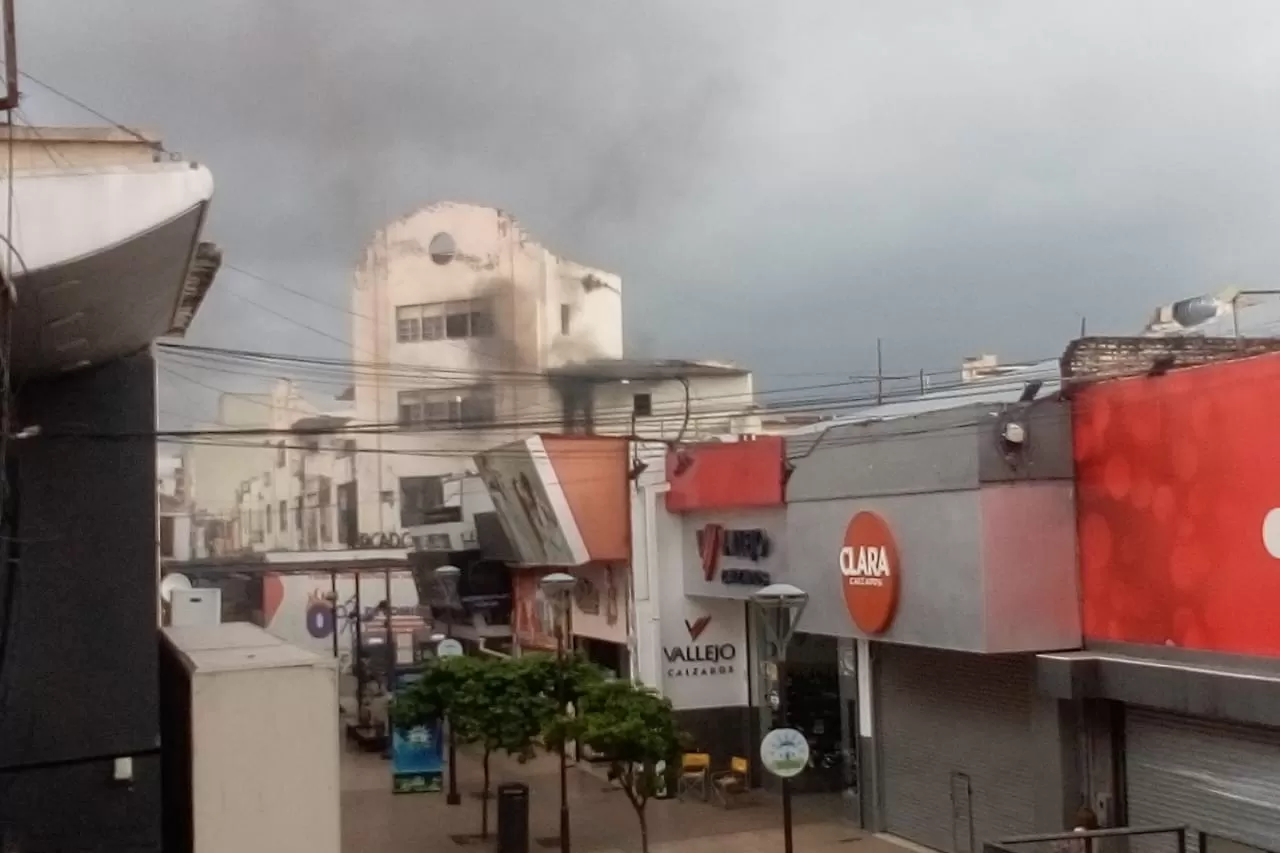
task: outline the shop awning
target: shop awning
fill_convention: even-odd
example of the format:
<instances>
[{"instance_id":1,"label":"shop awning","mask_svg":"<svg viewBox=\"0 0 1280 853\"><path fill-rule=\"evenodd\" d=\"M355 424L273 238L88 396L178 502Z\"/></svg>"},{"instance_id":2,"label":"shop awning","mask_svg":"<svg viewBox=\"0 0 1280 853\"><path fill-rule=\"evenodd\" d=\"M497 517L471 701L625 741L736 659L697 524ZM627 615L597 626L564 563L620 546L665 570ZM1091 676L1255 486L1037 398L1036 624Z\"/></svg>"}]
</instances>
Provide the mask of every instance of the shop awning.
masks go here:
<instances>
[{"instance_id":1,"label":"shop awning","mask_svg":"<svg viewBox=\"0 0 1280 853\"><path fill-rule=\"evenodd\" d=\"M1184 715L1217 718L1269 726L1280 726L1280 662L1258 661L1205 662L1126 653L1085 651L1037 655L1037 679L1042 693L1061 699L1105 699L1165 710Z\"/></svg>"}]
</instances>

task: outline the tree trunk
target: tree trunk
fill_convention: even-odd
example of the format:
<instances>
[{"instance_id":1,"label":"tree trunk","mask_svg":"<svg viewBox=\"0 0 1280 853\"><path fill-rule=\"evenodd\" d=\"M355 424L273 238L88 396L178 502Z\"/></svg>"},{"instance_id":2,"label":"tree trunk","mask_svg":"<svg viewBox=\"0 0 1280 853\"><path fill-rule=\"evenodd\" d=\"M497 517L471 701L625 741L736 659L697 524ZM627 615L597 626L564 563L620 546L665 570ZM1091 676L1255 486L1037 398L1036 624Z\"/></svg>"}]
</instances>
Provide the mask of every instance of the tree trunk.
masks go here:
<instances>
[{"instance_id":1,"label":"tree trunk","mask_svg":"<svg viewBox=\"0 0 1280 853\"><path fill-rule=\"evenodd\" d=\"M640 825L641 841L641 853L648 853L649 849L649 842L647 828L647 820L644 805L637 807L637 812Z\"/></svg>"},{"instance_id":2,"label":"tree trunk","mask_svg":"<svg viewBox=\"0 0 1280 853\"><path fill-rule=\"evenodd\" d=\"M490 793L490 750L486 749L483 754L482 762L483 778L481 797L482 812L481 819L481 831L480 835L482 839L488 839L488 804Z\"/></svg>"}]
</instances>

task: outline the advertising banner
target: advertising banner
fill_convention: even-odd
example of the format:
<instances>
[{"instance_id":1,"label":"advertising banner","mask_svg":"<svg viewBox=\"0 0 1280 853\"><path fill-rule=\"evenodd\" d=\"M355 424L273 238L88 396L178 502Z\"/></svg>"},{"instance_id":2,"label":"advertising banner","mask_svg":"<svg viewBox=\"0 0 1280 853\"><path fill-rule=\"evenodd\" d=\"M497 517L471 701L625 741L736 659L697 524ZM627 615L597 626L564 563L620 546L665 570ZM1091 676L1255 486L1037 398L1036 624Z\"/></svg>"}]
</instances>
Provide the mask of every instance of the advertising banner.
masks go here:
<instances>
[{"instance_id":1,"label":"advertising banner","mask_svg":"<svg viewBox=\"0 0 1280 853\"><path fill-rule=\"evenodd\" d=\"M515 603L513 621L516 638L522 649L553 651L557 648L557 632L553 610L538 582L552 570L525 569L513 573L513 587Z\"/></svg>"},{"instance_id":2,"label":"advertising banner","mask_svg":"<svg viewBox=\"0 0 1280 853\"><path fill-rule=\"evenodd\" d=\"M345 672L350 665L356 610L356 575L353 571L337 575L337 606L335 610L326 597L332 590L332 577L324 572L299 574L267 574L264 578L263 627L274 635L293 645L324 655L333 655L333 635L337 630L340 665ZM426 624L420 613L418 594L411 571L391 572L391 630L397 646L407 655L411 652L413 634ZM370 571L359 574L361 631L367 636L385 637L386 619L376 606L387 597L386 577L382 572Z\"/></svg>"},{"instance_id":3,"label":"advertising banner","mask_svg":"<svg viewBox=\"0 0 1280 853\"><path fill-rule=\"evenodd\" d=\"M428 726L420 726L407 729L396 727L392 731L391 760L394 793L441 792L444 765L442 724L437 722ZM417 672L397 675L396 692L400 692L418 676Z\"/></svg>"},{"instance_id":4,"label":"advertising banner","mask_svg":"<svg viewBox=\"0 0 1280 853\"><path fill-rule=\"evenodd\" d=\"M663 678L662 691L677 710L742 706L748 704L748 665L746 619L744 605L734 601L681 599L671 603L661 621Z\"/></svg>"}]
</instances>

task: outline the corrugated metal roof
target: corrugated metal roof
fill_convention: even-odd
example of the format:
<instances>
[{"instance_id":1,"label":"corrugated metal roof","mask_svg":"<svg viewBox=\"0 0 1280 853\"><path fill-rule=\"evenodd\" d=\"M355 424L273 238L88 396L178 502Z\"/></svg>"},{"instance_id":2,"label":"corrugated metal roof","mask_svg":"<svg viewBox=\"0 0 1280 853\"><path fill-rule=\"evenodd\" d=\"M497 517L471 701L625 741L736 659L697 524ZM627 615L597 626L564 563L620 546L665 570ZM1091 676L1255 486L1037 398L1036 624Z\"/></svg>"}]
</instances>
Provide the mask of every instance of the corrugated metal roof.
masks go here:
<instances>
[{"instance_id":1,"label":"corrugated metal roof","mask_svg":"<svg viewBox=\"0 0 1280 853\"><path fill-rule=\"evenodd\" d=\"M1055 393L1061 386L1059 361L1054 359L1040 362L1008 373L997 378L979 380L958 385L905 400L870 406L851 414L788 430L780 430L776 434L791 436L820 434L833 427L897 419L981 404L995 405L1017 403L1028 382L1039 381L1045 383L1039 396Z\"/></svg>"}]
</instances>

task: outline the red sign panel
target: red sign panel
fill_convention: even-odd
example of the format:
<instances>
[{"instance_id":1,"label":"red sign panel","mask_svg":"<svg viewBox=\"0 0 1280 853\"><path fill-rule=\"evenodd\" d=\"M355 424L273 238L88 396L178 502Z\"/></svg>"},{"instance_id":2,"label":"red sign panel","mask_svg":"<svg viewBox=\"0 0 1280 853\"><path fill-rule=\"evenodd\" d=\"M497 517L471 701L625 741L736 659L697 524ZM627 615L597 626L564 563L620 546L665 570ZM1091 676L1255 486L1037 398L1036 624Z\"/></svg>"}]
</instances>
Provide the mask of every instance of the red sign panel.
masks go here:
<instances>
[{"instance_id":1,"label":"red sign panel","mask_svg":"<svg viewBox=\"0 0 1280 853\"><path fill-rule=\"evenodd\" d=\"M896 614L899 596L901 563L896 541L887 523L878 514L863 511L856 514L848 525L839 557L839 566L846 605L855 624L867 634L881 634L890 627Z\"/></svg>"},{"instance_id":2,"label":"red sign panel","mask_svg":"<svg viewBox=\"0 0 1280 853\"><path fill-rule=\"evenodd\" d=\"M1275 617L1280 596L1280 356L1270 355L1176 371L1160 377L1138 377L1101 383L1080 390L1073 409L1074 448L1077 466L1077 506L1084 628L1086 638L1253 655L1280 656L1280 620Z\"/></svg>"},{"instance_id":3,"label":"red sign panel","mask_svg":"<svg viewBox=\"0 0 1280 853\"><path fill-rule=\"evenodd\" d=\"M784 504L784 470L785 442L781 436L761 436L754 439L734 442L711 442L687 445L667 453L666 472L670 487L666 495L667 510L674 513L772 507Z\"/></svg>"}]
</instances>

